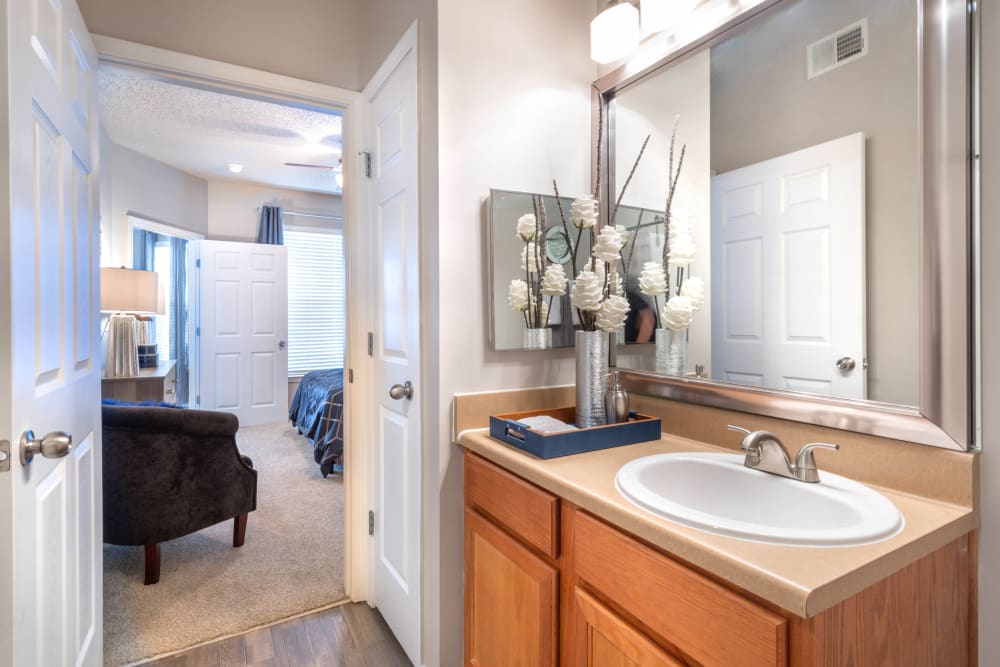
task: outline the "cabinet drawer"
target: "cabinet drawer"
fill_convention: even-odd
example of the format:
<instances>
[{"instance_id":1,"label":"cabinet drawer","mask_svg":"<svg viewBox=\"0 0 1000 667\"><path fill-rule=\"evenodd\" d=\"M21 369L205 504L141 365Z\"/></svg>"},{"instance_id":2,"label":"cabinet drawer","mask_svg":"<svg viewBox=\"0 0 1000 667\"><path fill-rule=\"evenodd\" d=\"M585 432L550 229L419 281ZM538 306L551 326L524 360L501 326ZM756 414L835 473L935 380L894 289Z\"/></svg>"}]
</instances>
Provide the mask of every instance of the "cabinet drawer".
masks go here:
<instances>
[{"instance_id":1,"label":"cabinet drawer","mask_svg":"<svg viewBox=\"0 0 1000 667\"><path fill-rule=\"evenodd\" d=\"M558 536L559 498L509 473L480 457L466 451L464 457L465 503L491 518L529 545L553 559L558 557Z\"/></svg>"},{"instance_id":2,"label":"cabinet drawer","mask_svg":"<svg viewBox=\"0 0 1000 667\"><path fill-rule=\"evenodd\" d=\"M583 512L576 512L572 550L579 578L689 656L706 667L739 665L743 667L787 665L788 623L786 619L746 599Z\"/></svg>"}]
</instances>

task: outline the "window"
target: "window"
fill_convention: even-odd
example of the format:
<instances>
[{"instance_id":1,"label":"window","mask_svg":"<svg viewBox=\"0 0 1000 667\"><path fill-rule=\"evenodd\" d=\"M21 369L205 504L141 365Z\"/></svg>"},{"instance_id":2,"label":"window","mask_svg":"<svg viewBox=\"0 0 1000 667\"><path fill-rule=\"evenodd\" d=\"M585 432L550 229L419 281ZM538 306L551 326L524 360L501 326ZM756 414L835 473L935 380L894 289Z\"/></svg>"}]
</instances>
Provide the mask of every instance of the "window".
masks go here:
<instances>
[{"instance_id":1,"label":"window","mask_svg":"<svg viewBox=\"0 0 1000 667\"><path fill-rule=\"evenodd\" d=\"M288 371L290 375L302 375L310 370L343 367L346 329L345 280L342 230L336 229L286 227L284 231L284 243L287 249L288 267Z\"/></svg>"}]
</instances>

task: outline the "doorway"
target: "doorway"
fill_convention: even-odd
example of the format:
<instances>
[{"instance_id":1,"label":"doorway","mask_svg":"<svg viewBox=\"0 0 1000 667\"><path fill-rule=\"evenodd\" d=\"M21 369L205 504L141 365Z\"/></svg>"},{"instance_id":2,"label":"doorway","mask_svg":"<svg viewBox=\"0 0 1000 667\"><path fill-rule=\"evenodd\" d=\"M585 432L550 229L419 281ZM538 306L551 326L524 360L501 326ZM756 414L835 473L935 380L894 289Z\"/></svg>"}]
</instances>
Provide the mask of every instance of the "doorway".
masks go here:
<instances>
[{"instance_id":1,"label":"doorway","mask_svg":"<svg viewBox=\"0 0 1000 667\"><path fill-rule=\"evenodd\" d=\"M351 349L344 275L337 296L296 293L261 295L261 282L250 277L247 287L257 300L243 299L238 285L213 290L223 307L206 309L201 301L207 272L224 266L229 257L210 266L205 250L211 244L247 249L250 273L261 270L260 257L275 246L255 243L262 209L279 209L287 237L286 249L295 262L285 277L323 269L321 254L341 253L335 264L343 275L350 256L352 167L339 159L353 144L349 129L355 94L303 83L299 88L283 78L226 66L190 59L190 72L164 77L155 49L144 62L135 44L123 49L113 40L98 38L102 72L107 71L124 87L180 88L179 96L215 97L197 108L198 113L224 105L235 115L241 108L254 107L256 121L237 128L284 152L273 168L255 161L260 152L231 156L238 146L232 128L217 126L227 145L214 172L207 173L181 161L204 149L206 138L185 148L180 140L139 143L116 131L113 122L105 122L112 147L110 171L121 154L131 174L114 174L110 199L119 202L121 183L134 183L150 206L161 210L133 218L124 234L113 209L102 229L110 243L109 261L155 271L161 278L164 306L150 324L150 335L163 354L176 361L184 354L189 370L188 405L229 411L226 405L210 404L205 389L205 338L211 320L268 329L279 310L262 308L261 303L298 305L299 319L283 318L290 335L275 336L272 356L288 354L292 372L271 373L271 400L278 419L249 427L241 414L236 446L258 472L257 509L249 514L245 544L233 549L224 523L163 544L161 578L156 585L142 586L140 549L110 546L105 552L106 659L114 663L156 656L363 595L353 584L349 553L354 544L351 495L364 462L326 471L315 457L316 435L288 420L288 409L308 372L339 367L343 377ZM250 370L240 377L217 365L211 371L218 386L250 387L251 399L260 398L254 379L262 373L261 351L249 350ZM341 427L339 459L350 459L351 437L349 423ZM158 196L177 170L185 173L173 197ZM164 198L186 203L184 215L163 215ZM137 168L152 159L159 163L147 178L135 179ZM307 119L304 125L289 127L260 120ZM208 622L162 625L178 615ZM309 320L311 299L313 316L339 307L334 317ZM350 409L349 386L342 386L341 409ZM199 229L198 201L204 197L204 225ZM295 135L309 136L308 147L297 146ZM170 616L157 611L166 600L172 606ZM318 419L330 421L333 413L324 407ZM175 53L171 66L186 59ZM163 99L159 92L142 98ZM139 203L128 209L146 211ZM316 355L302 352L311 345Z\"/></svg>"}]
</instances>

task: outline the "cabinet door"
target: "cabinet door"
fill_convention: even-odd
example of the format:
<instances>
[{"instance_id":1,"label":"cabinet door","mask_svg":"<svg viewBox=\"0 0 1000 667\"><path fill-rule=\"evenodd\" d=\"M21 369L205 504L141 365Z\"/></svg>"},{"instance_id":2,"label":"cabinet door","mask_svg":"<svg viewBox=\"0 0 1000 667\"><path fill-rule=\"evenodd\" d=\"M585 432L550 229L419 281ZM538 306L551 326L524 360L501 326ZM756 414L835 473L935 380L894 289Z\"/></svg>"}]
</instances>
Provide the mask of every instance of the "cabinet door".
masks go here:
<instances>
[{"instance_id":1,"label":"cabinet door","mask_svg":"<svg viewBox=\"0 0 1000 667\"><path fill-rule=\"evenodd\" d=\"M574 609L572 657L570 663L575 667L682 667L682 664L634 628L627 622L581 589L576 588L574 592Z\"/></svg>"},{"instance_id":2,"label":"cabinet door","mask_svg":"<svg viewBox=\"0 0 1000 667\"><path fill-rule=\"evenodd\" d=\"M555 569L476 512L465 509L465 664L470 667L552 667L556 664L558 575Z\"/></svg>"}]
</instances>

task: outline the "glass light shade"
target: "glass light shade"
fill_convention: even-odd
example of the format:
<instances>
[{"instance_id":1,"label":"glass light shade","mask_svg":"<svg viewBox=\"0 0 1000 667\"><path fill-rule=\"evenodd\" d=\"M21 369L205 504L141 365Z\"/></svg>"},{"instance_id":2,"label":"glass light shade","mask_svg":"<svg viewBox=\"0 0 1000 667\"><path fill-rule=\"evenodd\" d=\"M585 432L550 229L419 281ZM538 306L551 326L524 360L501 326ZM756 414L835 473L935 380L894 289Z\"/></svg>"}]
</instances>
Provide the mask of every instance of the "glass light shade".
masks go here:
<instances>
[{"instance_id":1,"label":"glass light shade","mask_svg":"<svg viewBox=\"0 0 1000 667\"><path fill-rule=\"evenodd\" d=\"M138 314L157 314L159 291L158 276L155 272L122 268L101 268L101 312L118 312Z\"/></svg>"},{"instance_id":2,"label":"glass light shade","mask_svg":"<svg viewBox=\"0 0 1000 667\"><path fill-rule=\"evenodd\" d=\"M678 23L694 10L699 0L641 0L640 8L641 12L641 33L643 37L672 28L676 28Z\"/></svg>"},{"instance_id":3,"label":"glass light shade","mask_svg":"<svg viewBox=\"0 0 1000 667\"><path fill-rule=\"evenodd\" d=\"M638 47L640 35L639 12L635 7L626 1L609 7L596 16L591 23L591 58L599 64L608 64L624 58Z\"/></svg>"}]
</instances>

